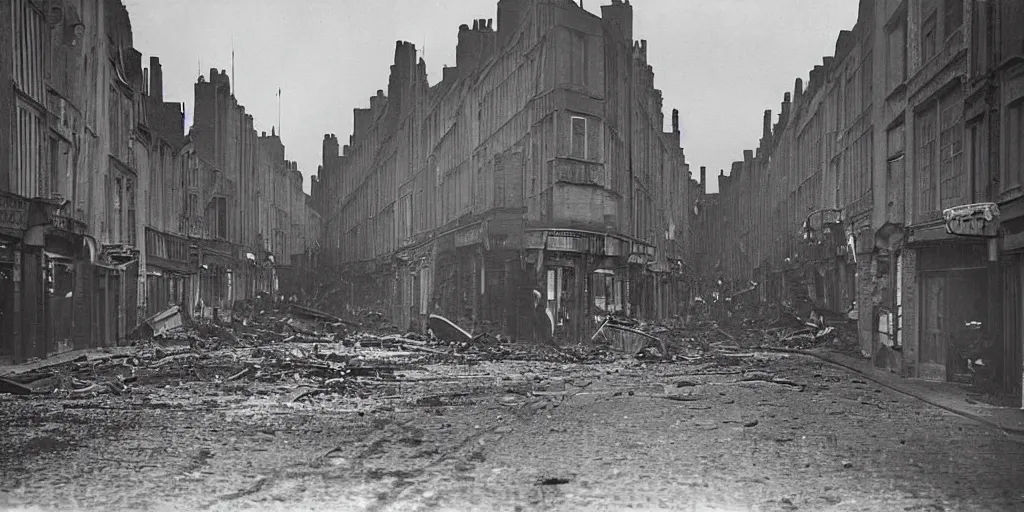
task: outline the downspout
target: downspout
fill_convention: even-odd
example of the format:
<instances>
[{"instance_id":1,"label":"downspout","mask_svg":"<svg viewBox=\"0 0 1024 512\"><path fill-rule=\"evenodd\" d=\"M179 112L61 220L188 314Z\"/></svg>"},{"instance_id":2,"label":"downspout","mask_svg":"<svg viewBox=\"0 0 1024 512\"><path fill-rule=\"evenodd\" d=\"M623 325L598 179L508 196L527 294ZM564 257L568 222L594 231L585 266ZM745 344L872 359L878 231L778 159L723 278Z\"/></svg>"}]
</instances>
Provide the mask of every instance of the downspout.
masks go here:
<instances>
[{"instance_id":1,"label":"downspout","mask_svg":"<svg viewBox=\"0 0 1024 512\"><path fill-rule=\"evenodd\" d=\"M635 238L638 233L638 224L635 193L633 131L635 108L635 97L634 70L635 60L632 53L633 43L631 39L627 46L627 77L628 83L627 90L628 100L627 119L628 124L627 129L628 167L629 181L627 189L629 196L631 220L633 230L632 234ZM626 316L631 316L633 312L632 296L633 286L632 266L629 261L632 251L632 242L630 242L630 249L626 255L626 266L627 274L625 296L625 310Z\"/></svg>"}]
</instances>

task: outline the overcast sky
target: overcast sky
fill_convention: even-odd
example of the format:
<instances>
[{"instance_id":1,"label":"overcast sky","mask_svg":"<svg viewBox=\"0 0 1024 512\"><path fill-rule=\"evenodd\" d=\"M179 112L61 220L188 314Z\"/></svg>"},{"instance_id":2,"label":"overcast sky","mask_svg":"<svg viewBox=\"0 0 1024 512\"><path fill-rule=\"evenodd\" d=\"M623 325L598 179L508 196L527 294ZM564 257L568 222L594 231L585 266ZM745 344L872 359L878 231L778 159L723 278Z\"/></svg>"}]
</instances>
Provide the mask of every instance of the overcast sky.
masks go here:
<instances>
[{"instance_id":1,"label":"overcast sky","mask_svg":"<svg viewBox=\"0 0 1024 512\"><path fill-rule=\"evenodd\" d=\"M233 86L238 99L254 117L257 130L269 132L278 122L277 88L283 89L280 127L288 159L297 161L305 177L305 190L320 163L323 134L334 133L344 142L352 131L352 108L368 107L369 97L379 89L385 89L397 39L414 42L426 61L431 84L438 82L443 65L454 65L458 25L480 18L496 18L496 0L124 0L131 14L135 46L144 56L144 66L152 54L160 57L163 68L165 101L185 101L190 123L194 82L199 74L208 75L210 67L231 71L231 52L235 50ZM811 68L833 52L839 31L852 28L856 18L858 0L634 0L634 38L648 40L648 59L655 69L655 86L664 92L666 123L673 108L679 108L685 150L695 178L700 165L707 166L712 177L742 157L742 150L755 148L761 133L763 110L770 109L777 115L784 91L792 91L795 77L807 77ZM608 1L584 0L584 7L597 14ZM709 190L717 190L716 180L710 179Z\"/></svg>"}]
</instances>

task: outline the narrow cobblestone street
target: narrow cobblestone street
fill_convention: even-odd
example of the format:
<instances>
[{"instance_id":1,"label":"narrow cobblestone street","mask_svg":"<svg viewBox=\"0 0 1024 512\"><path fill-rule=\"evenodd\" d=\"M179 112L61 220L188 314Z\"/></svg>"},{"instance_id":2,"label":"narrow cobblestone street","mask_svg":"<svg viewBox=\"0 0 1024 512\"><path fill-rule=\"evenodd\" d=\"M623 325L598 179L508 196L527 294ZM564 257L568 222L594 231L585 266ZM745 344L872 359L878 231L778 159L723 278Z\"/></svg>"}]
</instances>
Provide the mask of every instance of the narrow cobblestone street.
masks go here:
<instances>
[{"instance_id":1,"label":"narrow cobblestone street","mask_svg":"<svg viewBox=\"0 0 1024 512\"><path fill-rule=\"evenodd\" d=\"M294 385L225 382L216 366L195 369L200 377L142 379L129 395L73 399L0 396L0 420L8 427L0 445L0 467L7 477L0 486L0 507L30 510L623 510L920 510L1021 510L1024 506L1024 445L1011 436L896 393L831 365L800 356L768 353L740 354L711 353L692 363L645 363L631 358L596 365L514 361L425 364L400 373L403 379L364 398L326 395L293 402Z\"/></svg>"}]
</instances>

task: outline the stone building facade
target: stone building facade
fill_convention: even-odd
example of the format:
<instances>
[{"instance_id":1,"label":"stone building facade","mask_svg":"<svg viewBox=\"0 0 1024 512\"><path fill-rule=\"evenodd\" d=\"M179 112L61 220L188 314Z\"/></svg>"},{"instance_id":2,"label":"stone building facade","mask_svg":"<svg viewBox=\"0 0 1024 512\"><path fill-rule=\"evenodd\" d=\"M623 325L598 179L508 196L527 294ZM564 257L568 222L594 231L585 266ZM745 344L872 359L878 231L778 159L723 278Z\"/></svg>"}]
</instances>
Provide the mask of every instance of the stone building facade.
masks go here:
<instances>
[{"instance_id":1,"label":"stone building facade","mask_svg":"<svg viewBox=\"0 0 1024 512\"><path fill-rule=\"evenodd\" d=\"M186 135L182 104L163 101L163 69L155 56L144 68L141 53L134 47L130 15L121 0L11 0L0 3L0 124L0 243L0 359L20 361L74 350L122 344L143 318L177 304L188 314L208 314L212 306L227 309L260 291L275 292L275 266L290 264L290 254L304 254L319 238L306 224L319 219L301 206L308 203L294 165L285 162L282 148L277 160L260 162L251 119L235 102L226 75L211 73L211 85L201 78L196 87L198 127ZM297 232L274 258L269 245L269 227L257 213L281 207L287 232ZM275 176L286 178L286 197L272 199Z\"/></svg>"},{"instance_id":2,"label":"stone building facade","mask_svg":"<svg viewBox=\"0 0 1024 512\"><path fill-rule=\"evenodd\" d=\"M679 141L678 123L666 134L660 92L655 89L645 41L634 41L632 5L615 0L596 17L573 2L537 0L500 0L497 7L497 27L487 18L460 27L455 67L447 67L438 83L428 84L425 66L411 43L397 42L388 88L371 97L369 109L354 109L354 132L344 146L333 133L324 138L323 164L313 187L313 199L323 217L322 264L341 268L351 296L374 297L399 325L417 324L434 312L462 319L467 325L490 321L514 335L528 336L535 293L539 295L555 325L556 335L572 338L589 337L595 315L619 312L650 318L678 313L689 293L678 268L688 259L689 173Z\"/></svg>"},{"instance_id":3,"label":"stone building facade","mask_svg":"<svg viewBox=\"0 0 1024 512\"><path fill-rule=\"evenodd\" d=\"M728 283L759 282L761 300L788 300L855 318L862 353L877 365L909 376L939 380L963 379L969 348L982 340L986 360L997 367L1001 387L1019 392L1022 365L1020 236L1017 176L1023 139L1017 125L1022 51L1020 26L1024 26L1024 6L1016 1L934 0L861 1L857 26L839 35L835 53L813 69L806 89L798 78L793 94L786 93L777 124L765 114L764 135L757 151L747 151L728 176L719 175L720 193L705 199L717 213L702 218L704 234L720 233L702 266L717 269Z\"/></svg>"}]
</instances>

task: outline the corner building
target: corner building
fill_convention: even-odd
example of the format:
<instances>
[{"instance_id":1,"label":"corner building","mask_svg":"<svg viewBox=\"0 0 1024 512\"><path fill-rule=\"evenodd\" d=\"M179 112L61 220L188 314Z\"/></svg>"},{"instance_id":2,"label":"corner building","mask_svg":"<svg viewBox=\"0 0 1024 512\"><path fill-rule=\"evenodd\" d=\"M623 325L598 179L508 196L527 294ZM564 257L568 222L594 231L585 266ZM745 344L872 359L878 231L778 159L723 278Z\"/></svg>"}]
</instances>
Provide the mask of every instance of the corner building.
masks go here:
<instances>
[{"instance_id":1,"label":"corner building","mask_svg":"<svg viewBox=\"0 0 1024 512\"><path fill-rule=\"evenodd\" d=\"M489 321L513 336L528 337L534 292L540 292L556 325L556 336L571 339L591 336L594 316L612 310L650 319L680 313L690 292L682 270L687 260L689 171L679 142L678 115L673 116L672 130L665 133L661 93L653 87L653 69L647 62L647 41L632 41L632 5L616 0L603 8L600 18L569 1L503 0L498 2L497 29L489 19L460 26L455 67L446 67L440 83L428 84L425 65L412 44L398 41L388 87L370 98L370 108L354 110L354 133L343 147L334 134L325 136L322 167L313 183L313 203L322 216L324 240L320 263L337 267L348 284L348 301L372 299L401 326L418 325L429 313L443 314L470 326Z\"/></svg>"}]
</instances>

